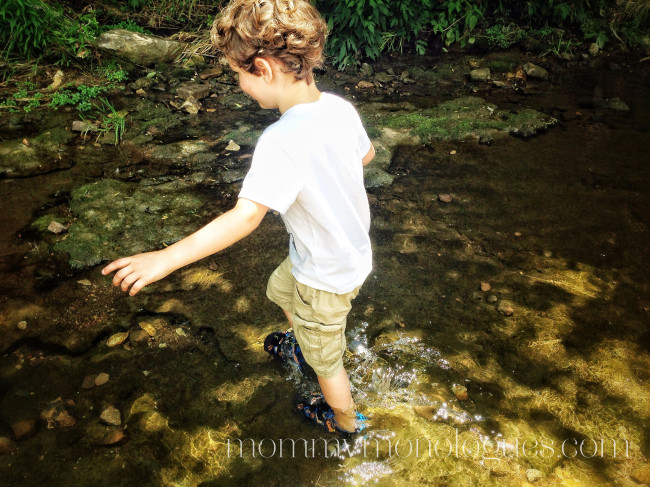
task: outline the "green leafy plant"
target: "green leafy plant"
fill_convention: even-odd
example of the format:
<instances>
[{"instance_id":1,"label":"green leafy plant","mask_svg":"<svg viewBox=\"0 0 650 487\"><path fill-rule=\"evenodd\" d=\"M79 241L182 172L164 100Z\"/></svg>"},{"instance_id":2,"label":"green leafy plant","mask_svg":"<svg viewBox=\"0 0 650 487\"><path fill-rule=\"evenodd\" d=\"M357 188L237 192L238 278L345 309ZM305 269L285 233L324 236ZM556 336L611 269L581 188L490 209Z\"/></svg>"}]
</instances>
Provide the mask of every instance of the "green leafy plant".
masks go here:
<instances>
[{"instance_id":1,"label":"green leafy plant","mask_svg":"<svg viewBox=\"0 0 650 487\"><path fill-rule=\"evenodd\" d=\"M122 82L128 79L128 72L122 68L120 64L113 60L106 65L97 68L97 72L106 79L111 82L116 83Z\"/></svg>"},{"instance_id":2,"label":"green leafy plant","mask_svg":"<svg viewBox=\"0 0 650 487\"><path fill-rule=\"evenodd\" d=\"M68 87L58 90L52 97L49 106L54 107L69 105L76 106L79 111L84 112L89 111L93 106L92 101L100 95L108 91L109 87L105 86L89 86L81 84L75 88Z\"/></svg>"},{"instance_id":3,"label":"green leafy plant","mask_svg":"<svg viewBox=\"0 0 650 487\"><path fill-rule=\"evenodd\" d=\"M499 47L505 49L518 42L526 36L526 32L513 23L503 24L505 23L497 23L485 29L485 35L491 47Z\"/></svg>"},{"instance_id":4,"label":"green leafy plant","mask_svg":"<svg viewBox=\"0 0 650 487\"><path fill-rule=\"evenodd\" d=\"M47 46L49 41L48 28L51 23L51 17L48 6L40 0L3 0L0 5L0 48L5 58L13 54L19 54L25 57L30 58L39 56Z\"/></svg>"}]
</instances>

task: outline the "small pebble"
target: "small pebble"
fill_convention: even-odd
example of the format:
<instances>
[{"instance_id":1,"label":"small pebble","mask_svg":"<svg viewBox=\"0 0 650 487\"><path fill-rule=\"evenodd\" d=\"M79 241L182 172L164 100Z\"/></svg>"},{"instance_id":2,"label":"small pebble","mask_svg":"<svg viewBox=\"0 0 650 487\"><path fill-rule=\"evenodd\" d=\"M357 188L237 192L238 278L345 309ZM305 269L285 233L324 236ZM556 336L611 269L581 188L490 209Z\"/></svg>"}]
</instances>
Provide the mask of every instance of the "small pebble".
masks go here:
<instances>
[{"instance_id":1,"label":"small pebble","mask_svg":"<svg viewBox=\"0 0 650 487\"><path fill-rule=\"evenodd\" d=\"M96 382L97 374L90 374L85 376L82 382L82 386L80 386L84 389L89 389L95 386Z\"/></svg>"},{"instance_id":2,"label":"small pebble","mask_svg":"<svg viewBox=\"0 0 650 487\"><path fill-rule=\"evenodd\" d=\"M235 152L240 150L240 146L237 144L232 140L231 139L225 149L226 151L230 151Z\"/></svg>"},{"instance_id":3,"label":"small pebble","mask_svg":"<svg viewBox=\"0 0 650 487\"><path fill-rule=\"evenodd\" d=\"M490 290L491 290L491 285L487 282L482 282L481 281L480 286L481 291L486 292Z\"/></svg>"},{"instance_id":4,"label":"small pebble","mask_svg":"<svg viewBox=\"0 0 650 487\"><path fill-rule=\"evenodd\" d=\"M115 407L111 405L105 408L102 412L100 416L101 421L109 425L117 426L121 425L121 414L119 410Z\"/></svg>"},{"instance_id":5,"label":"small pebble","mask_svg":"<svg viewBox=\"0 0 650 487\"><path fill-rule=\"evenodd\" d=\"M503 300L498 304L497 311L501 313L502 315L507 316L512 316L514 312L514 309L512 305L509 301Z\"/></svg>"},{"instance_id":6,"label":"small pebble","mask_svg":"<svg viewBox=\"0 0 650 487\"><path fill-rule=\"evenodd\" d=\"M184 337L186 336L186 332L180 327L178 328L176 328L175 331L179 336L183 336Z\"/></svg>"},{"instance_id":7,"label":"small pebble","mask_svg":"<svg viewBox=\"0 0 650 487\"><path fill-rule=\"evenodd\" d=\"M488 296L487 301L489 303L496 303L498 299L497 296L492 294Z\"/></svg>"},{"instance_id":8,"label":"small pebble","mask_svg":"<svg viewBox=\"0 0 650 487\"><path fill-rule=\"evenodd\" d=\"M161 348L166 348L167 346L167 344L165 343L159 343L158 347Z\"/></svg>"},{"instance_id":9,"label":"small pebble","mask_svg":"<svg viewBox=\"0 0 650 487\"><path fill-rule=\"evenodd\" d=\"M553 254L552 251L548 250L544 250L543 253L544 257L548 258L552 257Z\"/></svg>"},{"instance_id":10,"label":"small pebble","mask_svg":"<svg viewBox=\"0 0 650 487\"><path fill-rule=\"evenodd\" d=\"M17 323L17 328L20 330L25 330L27 327L27 322L23 320Z\"/></svg>"},{"instance_id":11,"label":"small pebble","mask_svg":"<svg viewBox=\"0 0 650 487\"><path fill-rule=\"evenodd\" d=\"M454 155L458 152L455 150L451 150L450 153L452 155Z\"/></svg>"},{"instance_id":12,"label":"small pebble","mask_svg":"<svg viewBox=\"0 0 650 487\"><path fill-rule=\"evenodd\" d=\"M150 323L146 322L140 322L139 325L142 329L146 331L149 335L153 337L156 333L156 329L154 325Z\"/></svg>"},{"instance_id":13,"label":"small pebble","mask_svg":"<svg viewBox=\"0 0 650 487\"><path fill-rule=\"evenodd\" d=\"M438 197L439 201L443 202L444 203L449 203L451 202L453 198L452 195L448 194L439 194Z\"/></svg>"},{"instance_id":14,"label":"small pebble","mask_svg":"<svg viewBox=\"0 0 650 487\"><path fill-rule=\"evenodd\" d=\"M105 445L115 445L127 439L125 432L121 429L117 429L109 432L104 438L102 442Z\"/></svg>"},{"instance_id":15,"label":"small pebble","mask_svg":"<svg viewBox=\"0 0 650 487\"><path fill-rule=\"evenodd\" d=\"M103 373L98 374L95 379L95 384L96 386L100 386L105 384L109 381L110 375L107 373L101 372Z\"/></svg>"},{"instance_id":16,"label":"small pebble","mask_svg":"<svg viewBox=\"0 0 650 487\"><path fill-rule=\"evenodd\" d=\"M48 226L47 229L51 232L55 234L59 234L67 230L66 226L56 221L52 221Z\"/></svg>"},{"instance_id":17,"label":"small pebble","mask_svg":"<svg viewBox=\"0 0 650 487\"><path fill-rule=\"evenodd\" d=\"M468 399L468 395L467 388L464 386L456 384L452 386L452 390L456 396L458 400L466 400Z\"/></svg>"},{"instance_id":18,"label":"small pebble","mask_svg":"<svg viewBox=\"0 0 650 487\"><path fill-rule=\"evenodd\" d=\"M128 338L129 332L127 331L128 332L123 332L117 333L113 335L107 340L106 345L109 347L114 347L118 345L120 345Z\"/></svg>"},{"instance_id":19,"label":"small pebble","mask_svg":"<svg viewBox=\"0 0 650 487\"><path fill-rule=\"evenodd\" d=\"M521 237L522 234L521 233L517 231L517 232L514 233L514 236L519 237Z\"/></svg>"},{"instance_id":20,"label":"small pebble","mask_svg":"<svg viewBox=\"0 0 650 487\"><path fill-rule=\"evenodd\" d=\"M76 282L84 286L90 286L93 284L87 279L83 279Z\"/></svg>"},{"instance_id":21,"label":"small pebble","mask_svg":"<svg viewBox=\"0 0 650 487\"><path fill-rule=\"evenodd\" d=\"M10 454L15 450L17 446L15 442L9 438L7 437L0 437L0 454Z\"/></svg>"}]
</instances>

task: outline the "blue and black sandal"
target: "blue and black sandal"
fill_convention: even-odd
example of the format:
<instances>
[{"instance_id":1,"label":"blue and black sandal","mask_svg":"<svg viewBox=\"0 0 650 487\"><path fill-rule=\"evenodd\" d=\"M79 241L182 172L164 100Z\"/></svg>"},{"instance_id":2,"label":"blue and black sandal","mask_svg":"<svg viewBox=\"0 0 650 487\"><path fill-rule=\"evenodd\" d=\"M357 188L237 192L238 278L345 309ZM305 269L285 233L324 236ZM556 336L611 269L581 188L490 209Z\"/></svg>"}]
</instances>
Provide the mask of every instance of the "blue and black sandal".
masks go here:
<instances>
[{"instance_id":1,"label":"blue and black sandal","mask_svg":"<svg viewBox=\"0 0 650 487\"><path fill-rule=\"evenodd\" d=\"M297 401L296 408L299 414L310 422L326 429L331 433L337 433L345 437L349 437L358 434L367 427L368 418L356 410L356 431L349 431L339 428L334 418L335 414L333 410L325 400L323 395L319 393L312 393L309 397L301 399Z\"/></svg>"},{"instance_id":2,"label":"blue and black sandal","mask_svg":"<svg viewBox=\"0 0 650 487\"><path fill-rule=\"evenodd\" d=\"M285 332L274 332L265 337L264 348L270 355L288 365L295 365L301 372L305 372L306 362L299 346L296 340L292 330Z\"/></svg>"}]
</instances>

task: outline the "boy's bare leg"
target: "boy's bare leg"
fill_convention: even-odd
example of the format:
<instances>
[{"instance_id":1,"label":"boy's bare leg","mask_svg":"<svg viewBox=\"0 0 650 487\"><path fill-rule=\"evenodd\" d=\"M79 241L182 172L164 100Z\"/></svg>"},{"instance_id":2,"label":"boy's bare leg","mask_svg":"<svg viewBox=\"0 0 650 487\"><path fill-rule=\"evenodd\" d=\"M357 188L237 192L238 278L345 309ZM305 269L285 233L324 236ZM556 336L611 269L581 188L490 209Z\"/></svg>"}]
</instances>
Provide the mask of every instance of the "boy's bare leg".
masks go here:
<instances>
[{"instance_id":1,"label":"boy's bare leg","mask_svg":"<svg viewBox=\"0 0 650 487\"><path fill-rule=\"evenodd\" d=\"M339 428L351 432L356 430L355 417L356 419L356 408L351 395L350 385L347 373L343 367L342 367L337 375L331 378L324 378L318 375L318 380L325 399L335 413L335 420Z\"/></svg>"},{"instance_id":2,"label":"boy's bare leg","mask_svg":"<svg viewBox=\"0 0 650 487\"><path fill-rule=\"evenodd\" d=\"M317 376L323 394L326 401L335 413L335 420L339 428L349 431L353 431L357 428L355 423L356 415L356 408L352 398L348 375L343 367L336 376L329 378L325 378ZM291 327L293 327L292 316L291 312L283 309Z\"/></svg>"}]
</instances>

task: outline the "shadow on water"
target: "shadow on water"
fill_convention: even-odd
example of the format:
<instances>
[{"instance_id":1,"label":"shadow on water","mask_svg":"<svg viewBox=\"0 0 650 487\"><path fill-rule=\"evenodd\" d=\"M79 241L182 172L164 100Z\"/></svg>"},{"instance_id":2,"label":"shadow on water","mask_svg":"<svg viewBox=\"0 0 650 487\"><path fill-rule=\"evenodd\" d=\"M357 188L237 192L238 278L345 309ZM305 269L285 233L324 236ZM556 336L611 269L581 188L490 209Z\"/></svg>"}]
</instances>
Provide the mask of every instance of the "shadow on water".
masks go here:
<instances>
[{"instance_id":1,"label":"shadow on water","mask_svg":"<svg viewBox=\"0 0 650 487\"><path fill-rule=\"evenodd\" d=\"M297 379L272 362L261 347L266 334L285 326L282 314L264 298L266 278L285 255L286 234L279 217L270 214L256 233L217 256L192 265L133 299L123 296L95 269L64 274L36 233L27 235L46 250L25 260L26 246L15 237L48 202L65 213L67 201L53 194L120 171L133 185L147 176L163 177L166 164L179 179L192 175L192 168L142 154L125 163L133 152L119 147L97 168L80 166L35 178L41 188L20 197L3 188L12 202L31 201L14 219L12 235L4 235L3 273L15 282L2 300L3 328L13 338L18 316L26 316L27 338L4 343L0 366L0 437L18 420L37 417L56 397L74 400L75 427L47 429L42 420L35 435L21 442L13 454L0 456L1 484L164 485L383 485L629 485L650 454L648 284L650 180L646 167L649 102L646 71L576 70L555 80L551 91L520 97L494 90L481 95L501 106L527 106L561 117L562 124L533 139L500 138L489 147L472 142L438 141L418 147L398 147L388 171L396 177L393 185L369 190L375 266L348 319L349 352L346 361L356 399L372 422L363 435L345 444L301 421L291 412ZM217 180L224 171L205 167L206 178L191 191L217 202L218 209L203 207L192 221L197 227L231 205L239 185ZM117 445L105 445L106 433L119 427L102 424L98 415L109 404L119 408L125 439ZM170 130L164 143L201 139L210 126L197 120ZM225 168L230 163L221 155L227 140L208 139L206 153ZM602 99L625 98L632 111L622 114L602 108ZM261 129L271 118L254 111L240 133ZM130 336L122 347L106 348L105 337L129 330ZM109 373L106 384L82 388L87 375ZM297 440L297 454L279 454L279 439ZM218 130L244 112L225 115ZM610 443L601 448L600 439L617 440L617 452ZM581 441L600 450L577 451Z\"/></svg>"}]
</instances>

